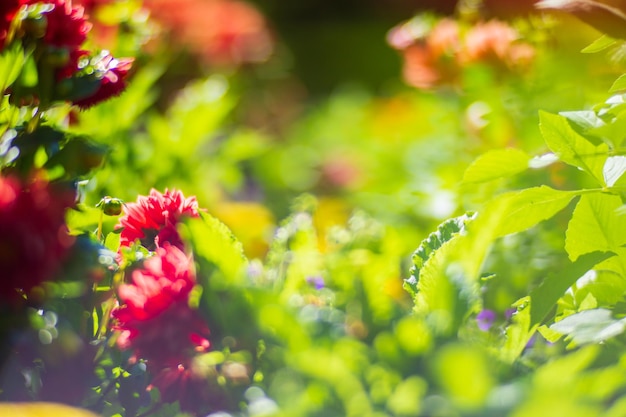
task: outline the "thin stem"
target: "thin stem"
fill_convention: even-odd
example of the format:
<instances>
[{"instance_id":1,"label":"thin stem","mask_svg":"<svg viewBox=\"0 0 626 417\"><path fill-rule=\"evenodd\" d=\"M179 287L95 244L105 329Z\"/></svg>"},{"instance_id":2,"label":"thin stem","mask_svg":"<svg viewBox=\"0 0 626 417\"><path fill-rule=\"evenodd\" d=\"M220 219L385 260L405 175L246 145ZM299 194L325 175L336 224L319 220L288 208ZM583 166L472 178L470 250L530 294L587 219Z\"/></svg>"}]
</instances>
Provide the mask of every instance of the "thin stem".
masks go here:
<instances>
[{"instance_id":1,"label":"thin stem","mask_svg":"<svg viewBox=\"0 0 626 417\"><path fill-rule=\"evenodd\" d=\"M98 242L101 242L103 225L104 212L101 208L100 213L100 215L98 225L97 234L97 238Z\"/></svg>"}]
</instances>

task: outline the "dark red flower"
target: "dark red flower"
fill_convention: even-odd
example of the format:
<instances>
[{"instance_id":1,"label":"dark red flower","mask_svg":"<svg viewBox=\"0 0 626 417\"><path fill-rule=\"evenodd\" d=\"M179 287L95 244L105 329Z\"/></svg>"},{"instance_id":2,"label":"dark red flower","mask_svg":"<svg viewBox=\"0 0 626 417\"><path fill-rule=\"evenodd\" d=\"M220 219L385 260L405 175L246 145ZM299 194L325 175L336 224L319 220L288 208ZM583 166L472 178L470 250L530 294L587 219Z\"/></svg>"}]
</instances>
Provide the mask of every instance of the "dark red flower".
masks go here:
<instances>
[{"instance_id":1,"label":"dark red flower","mask_svg":"<svg viewBox=\"0 0 626 417\"><path fill-rule=\"evenodd\" d=\"M166 242L179 248L183 249L183 243L176 230L176 226L183 217L199 217L196 197L185 198L181 191L175 190L170 191L166 190L164 194L152 189L148 196L139 196L136 203L129 203L124 206L124 213L115 229L121 229L120 246L130 246L137 240L145 247L150 250L163 246Z\"/></svg>"},{"instance_id":2,"label":"dark red flower","mask_svg":"<svg viewBox=\"0 0 626 417\"><path fill-rule=\"evenodd\" d=\"M52 279L75 239L69 235L65 222L65 210L74 204L74 194L69 190L59 188L41 179L36 179L27 184L13 177L0 177L0 269L1 273L0 286L0 299L5 300L16 301L20 299L20 292L27 294L45 280Z\"/></svg>"},{"instance_id":3,"label":"dark red flower","mask_svg":"<svg viewBox=\"0 0 626 417\"><path fill-rule=\"evenodd\" d=\"M119 95L126 89L126 79L134 60L131 58L116 59L106 52L105 54L96 58L93 64L95 68L95 76L99 78L100 82L99 86L95 93L85 98L78 100L72 102L83 110L108 99Z\"/></svg>"},{"instance_id":4,"label":"dark red flower","mask_svg":"<svg viewBox=\"0 0 626 417\"><path fill-rule=\"evenodd\" d=\"M51 3L53 7L49 12L44 13L47 20L47 27L44 42L49 45L57 47L67 47L71 51L79 48L84 42L91 27L84 13L84 9L80 6L74 7L72 5L71 0L55 0L51 2L45 1L42 3Z\"/></svg>"},{"instance_id":5,"label":"dark red flower","mask_svg":"<svg viewBox=\"0 0 626 417\"><path fill-rule=\"evenodd\" d=\"M167 245L157 249L155 255L144 262L143 268L133 271L132 276L132 283L121 285L118 290L119 297L123 304L112 312L116 322L115 328L121 332L117 340L118 347L122 349L132 349L135 358L146 359L152 369L160 370L164 367L175 367L181 364L186 365L195 352L208 350L209 346L208 336L210 330L197 311L190 308L188 304L189 295L195 283L192 260L175 246Z\"/></svg>"},{"instance_id":6,"label":"dark red flower","mask_svg":"<svg viewBox=\"0 0 626 417\"><path fill-rule=\"evenodd\" d=\"M2 47L5 40L15 15L21 6L27 3L25 0L4 0L0 2L0 51Z\"/></svg>"}]
</instances>

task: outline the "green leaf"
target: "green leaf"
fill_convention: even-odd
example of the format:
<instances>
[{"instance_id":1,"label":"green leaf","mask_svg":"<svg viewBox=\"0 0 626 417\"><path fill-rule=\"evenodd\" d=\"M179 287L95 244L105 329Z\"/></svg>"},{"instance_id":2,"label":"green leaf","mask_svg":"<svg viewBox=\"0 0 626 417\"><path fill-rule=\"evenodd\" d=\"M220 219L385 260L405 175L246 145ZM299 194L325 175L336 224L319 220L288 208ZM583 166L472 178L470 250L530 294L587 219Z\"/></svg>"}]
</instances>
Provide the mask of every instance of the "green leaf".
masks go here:
<instances>
[{"instance_id":1,"label":"green leaf","mask_svg":"<svg viewBox=\"0 0 626 417\"><path fill-rule=\"evenodd\" d=\"M597 116L596 112L592 110L583 110L581 111L575 111L559 112L559 114L567 119L574 124L579 127L585 132L585 131L603 126L605 123L601 118Z\"/></svg>"},{"instance_id":2,"label":"green leaf","mask_svg":"<svg viewBox=\"0 0 626 417\"><path fill-rule=\"evenodd\" d=\"M27 58L31 54L25 54L25 53L20 42L13 42L0 53L0 93L2 93L10 86L14 83L20 74Z\"/></svg>"},{"instance_id":3,"label":"green leaf","mask_svg":"<svg viewBox=\"0 0 626 417\"><path fill-rule=\"evenodd\" d=\"M602 36L583 49L582 48L581 53L596 53L608 48L613 45L617 42L617 40L607 35L602 35Z\"/></svg>"},{"instance_id":4,"label":"green leaf","mask_svg":"<svg viewBox=\"0 0 626 417\"><path fill-rule=\"evenodd\" d=\"M575 262L556 272L551 273L539 286L532 290L528 296L518 302L517 311L513 317L513 324L506 329L507 340L501 354L504 361L513 362L522 353L531 337L548 317L549 313L553 310L557 302L576 281L595 266L615 255L609 252L596 252L582 256Z\"/></svg>"},{"instance_id":5,"label":"green leaf","mask_svg":"<svg viewBox=\"0 0 626 417\"><path fill-rule=\"evenodd\" d=\"M203 260L216 267L224 278L229 282L238 282L242 277L247 261L244 255L242 245L232 233L228 227L214 217L204 213L200 213L200 219L190 219L186 222L186 226L181 232L191 241L197 260Z\"/></svg>"},{"instance_id":6,"label":"green leaf","mask_svg":"<svg viewBox=\"0 0 626 417\"><path fill-rule=\"evenodd\" d=\"M415 312L426 317L428 321L439 334L452 334L458 329L463 319L477 300L477 284L471 281L460 267L454 267L453 259L461 252L463 239L457 238L445 242L428 260L420 271L414 307Z\"/></svg>"},{"instance_id":7,"label":"green leaf","mask_svg":"<svg viewBox=\"0 0 626 417\"><path fill-rule=\"evenodd\" d=\"M603 144L595 146L588 140L575 131L564 117L541 111L540 114L540 129L548 147L565 163L579 168L583 170L594 177L599 183L604 185L602 172L605 161L608 155L608 149L607 145Z\"/></svg>"},{"instance_id":8,"label":"green leaf","mask_svg":"<svg viewBox=\"0 0 626 417\"><path fill-rule=\"evenodd\" d=\"M523 151L513 148L507 149L491 150L480 156L468 167L464 174L463 183L480 183L514 175L527 169L530 156Z\"/></svg>"},{"instance_id":9,"label":"green leaf","mask_svg":"<svg viewBox=\"0 0 626 417\"><path fill-rule=\"evenodd\" d=\"M112 232L108 233L105 239L104 246L108 249L114 252L117 252L119 248L121 236L119 232Z\"/></svg>"},{"instance_id":10,"label":"green leaf","mask_svg":"<svg viewBox=\"0 0 626 417\"><path fill-rule=\"evenodd\" d=\"M414 297L417 292L417 286L421 269L428 260L433 254L437 250L447 242L465 229L465 223L473 217L466 215L455 218L449 219L439 225L436 231L432 233L425 239L421 243L412 256L413 266L410 272L411 277L405 280L404 288Z\"/></svg>"},{"instance_id":11,"label":"green leaf","mask_svg":"<svg viewBox=\"0 0 626 417\"><path fill-rule=\"evenodd\" d=\"M579 191L566 191L556 190L544 185L543 186L530 188L521 191L505 193L499 196L494 200L488 204L484 211L487 213L499 206L501 211L503 203L506 207L505 213L499 221L498 227L495 232L495 237L500 237L505 235L522 231L534 226L540 222L550 218L569 204L572 199L580 193Z\"/></svg>"},{"instance_id":12,"label":"green leaf","mask_svg":"<svg viewBox=\"0 0 626 417\"><path fill-rule=\"evenodd\" d=\"M617 215L616 209L622 205L620 197L606 194L596 193L582 196L579 201L573 213L566 232L565 248L571 260L576 260L582 255L596 251L615 251L626 242L626 223Z\"/></svg>"},{"instance_id":13,"label":"green leaf","mask_svg":"<svg viewBox=\"0 0 626 417\"><path fill-rule=\"evenodd\" d=\"M550 326L550 329L567 336L577 345L582 345L590 343L598 343L619 335L623 333L626 329L626 319L617 319L612 316L612 311L608 309L597 309L587 310L573 314Z\"/></svg>"},{"instance_id":14,"label":"green leaf","mask_svg":"<svg viewBox=\"0 0 626 417\"><path fill-rule=\"evenodd\" d=\"M614 93L621 90L626 90L626 74L623 74L614 82L609 90L609 93Z\"/></svg>"},{"instance_id":15,"label":"green leaf","mask_svg":"<svg viewBox=\"0 0 626 417\"><path fill-rule=\"evenodd\" d=\"M537 326L543 322L558 300L566 292L568 288L575 284L577 280L599 263L613 256L613 252L599 252L599 251L580 256L577 260L562 270L551 274L537 287L530 292L530 326Z\"/></svg>"},{"instance_id":16,"label":"green leaf","mask_svg":"<svg viewBox=\"0 0 626 417\"><path fill-rule=\"evenodd\" d=\"M626 156L620 156L614 156L608 157L604 165L603 170L604 181L608 187L613 187L626 171Z\"/></svg>"}]
</instances>

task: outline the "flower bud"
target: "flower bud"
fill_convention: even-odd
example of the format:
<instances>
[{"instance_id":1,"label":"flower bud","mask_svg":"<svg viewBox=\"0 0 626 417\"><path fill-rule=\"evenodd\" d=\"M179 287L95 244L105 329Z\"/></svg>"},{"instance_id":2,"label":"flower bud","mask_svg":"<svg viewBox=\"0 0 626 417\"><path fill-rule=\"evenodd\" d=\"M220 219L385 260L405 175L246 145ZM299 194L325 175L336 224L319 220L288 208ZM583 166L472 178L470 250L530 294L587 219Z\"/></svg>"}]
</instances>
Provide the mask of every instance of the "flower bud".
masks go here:
<instances>
[{"instance_id":1,"label":"flower bud","mask_svg":"<svg viewBox=\"0 0 626 417\"><path fill-rule=\"evenodd\" d=\"M98 205L102 208L103 213L109 216L117 216L121 214L122 210L123 203L121 199L108 196L105 196Z\"/></svg>"}]
</instances>

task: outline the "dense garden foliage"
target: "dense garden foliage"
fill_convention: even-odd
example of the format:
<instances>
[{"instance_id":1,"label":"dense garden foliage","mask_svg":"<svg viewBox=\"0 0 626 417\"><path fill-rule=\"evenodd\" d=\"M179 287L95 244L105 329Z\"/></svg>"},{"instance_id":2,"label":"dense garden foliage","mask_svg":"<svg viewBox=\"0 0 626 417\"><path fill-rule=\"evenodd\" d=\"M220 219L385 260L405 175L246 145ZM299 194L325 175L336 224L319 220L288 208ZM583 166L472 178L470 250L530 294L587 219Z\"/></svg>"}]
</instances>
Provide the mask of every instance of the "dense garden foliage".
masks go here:
<instances>
[{"instance_id":1,"label":"dense garden foliage","mask_svg":"<svg viewBox=\"0 0 626 417\"><path fill-rule=\"evenodd\" d=\"M520 2L509 10L492 2L462 1L445 10L421 12L393 25L340 21L324 26L330 35L302 37L307 28L288 24L289 7L271 1L211 0L4 0L0 5L0 371L0 415L87 415L135 417L338 416L626 416L626 151L625 11L616 2L552 0ZM329 67L336 70L332 89L321 79ZM328 62L309 59L327 49ZM367 1L361 7L381 11Z\"/></svg>"}]
</instances>

